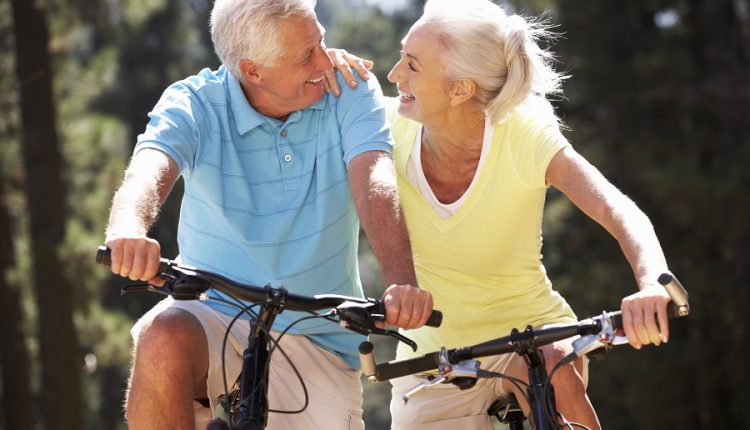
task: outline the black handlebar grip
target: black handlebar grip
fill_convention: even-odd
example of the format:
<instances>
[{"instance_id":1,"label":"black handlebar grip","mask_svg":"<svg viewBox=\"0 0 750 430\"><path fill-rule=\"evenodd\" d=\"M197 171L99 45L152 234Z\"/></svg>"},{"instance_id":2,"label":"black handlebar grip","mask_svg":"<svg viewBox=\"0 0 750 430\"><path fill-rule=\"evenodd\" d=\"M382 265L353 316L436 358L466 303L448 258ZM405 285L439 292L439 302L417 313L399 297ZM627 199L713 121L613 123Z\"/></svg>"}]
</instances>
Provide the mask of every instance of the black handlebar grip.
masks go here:
<instances>
[{"instance_id":1,"label":"black handlebar grip","mask_svg":"<svg viewBox=\"0 0 750 430\"><path fill-rule=\"evenodd\" d=\"M623 328L621 311L616 311L610 313L611 322L615 329L621 329Z\"/></svg>"},{"instance_id":2,"label":"black handlebar grip","mask_svg":"<svg viewBox=\"0 0 750 430\"><path fill-rule=\"evenodd\" d=\"M426 325L432 327L440 327L441 323L442 323L443 315L441 311L437 310L433 310L432 313L425 324Z\"/></svg>"},{"instance_id":3,"label":"black handlebar grip","mask_svg":"<svg viewBox=\"0 0 750 430\"><path fill-rule=\"evenodd\" d=\"M98 247L96 255L96 263L100 265L111 266L111 250L105 246L102 245Z\"/></svg>"},{"instance_id":4,"label":"black handlebar grip","mask_svg":"<svg viewBox=\"0 0 750 430\"><path fill-rule=\"evenodd\" d=\"M424 372L436 369L439 367L440 356L439 352L434 352L424 355L424 356L378 364L376 367L377 380L382 381L388 380L400 377Z\"/></svg>"}]
</instances>

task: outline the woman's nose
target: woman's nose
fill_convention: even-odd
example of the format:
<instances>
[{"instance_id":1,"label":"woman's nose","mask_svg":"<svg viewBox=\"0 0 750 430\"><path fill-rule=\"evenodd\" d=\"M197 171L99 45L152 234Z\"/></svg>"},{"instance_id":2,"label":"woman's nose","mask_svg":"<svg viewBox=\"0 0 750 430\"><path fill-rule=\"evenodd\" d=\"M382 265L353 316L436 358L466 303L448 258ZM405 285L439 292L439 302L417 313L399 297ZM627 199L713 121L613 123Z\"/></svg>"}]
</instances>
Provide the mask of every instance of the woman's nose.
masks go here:
<instances>
[{"instance_id":1,"label":"woman's nose","mask_svg":"<svg viewBox=\"0 0 750 430\"><path fill-rule=\"evenodd\" d=\"M395 64L388 74L387 77L388 81L392 83L396 84L398 79L397 76L397 69L401 62L399 60L399 62Z\"/></svg>"}]
</instances>

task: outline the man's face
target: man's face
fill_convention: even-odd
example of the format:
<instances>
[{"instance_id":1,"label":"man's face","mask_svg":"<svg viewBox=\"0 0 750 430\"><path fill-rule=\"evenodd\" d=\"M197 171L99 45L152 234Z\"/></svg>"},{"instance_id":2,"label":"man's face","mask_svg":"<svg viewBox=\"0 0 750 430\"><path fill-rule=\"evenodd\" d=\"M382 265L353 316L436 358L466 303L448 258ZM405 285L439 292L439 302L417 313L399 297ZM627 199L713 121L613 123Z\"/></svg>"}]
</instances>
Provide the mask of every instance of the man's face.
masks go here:
<instances>
[{"instance_id":1,"label":"man's face","mask_svg":"<svg viewBox=\"0 0 750 430\"><path fill-rule=\"evenodd\" d=\"M323 40L324 28L317 22L316 15L312 14L294 17L281 21L278 27L282 53L276 65L272 66L257 65L257 76L249 80L251 85L246 92L253 107L260 112L268 116L279 118L287 117L292 112L306 107L323 97L323 82L325 71L334 66L325 51L325 45Z\"/></svg>"}]
</instances>

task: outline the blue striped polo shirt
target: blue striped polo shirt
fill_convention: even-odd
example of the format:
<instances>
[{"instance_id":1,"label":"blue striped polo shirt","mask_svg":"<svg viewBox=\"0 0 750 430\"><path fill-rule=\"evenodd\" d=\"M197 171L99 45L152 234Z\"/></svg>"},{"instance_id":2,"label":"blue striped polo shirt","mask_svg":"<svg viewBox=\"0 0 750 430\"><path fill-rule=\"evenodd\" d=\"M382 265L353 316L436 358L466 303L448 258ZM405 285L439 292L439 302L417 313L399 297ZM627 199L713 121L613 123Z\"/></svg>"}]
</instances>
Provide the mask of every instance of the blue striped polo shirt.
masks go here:
<instances>
[{"instance_id":1,"label":"blue striped polo shirt","mask_svg":"<svg viewBox=\"0 0 750 430\"><path fill-rule=\"evenodd\" d=\"M285 122L265 116L252 109L238 82L225 68L214 71L206 69L169 87L149 115L150 120L135 149L154 148L163 151L176 161L185 184L178 229L179 258L183 263L223 275L240 282L258 285L284 286L291 292L308 295L328 293L362 297L363 293L359 277L357 258L359 224L348 181L347 164L356 156L367 151L391 151L391 136L381 101L382 95L377 79L361 80L357 89L347 89L339 98L327 94L307 108L293 112ZM285 311L277 317L274 329L283 330L292 325L289 332L306 335L314 342L338 354L352 367L358 367L356 347L363 338L328 321L317 319L293 323L308 313ZM210 299L208 305L227 315L236 315L237 309Z\"/></svg>"}]
</instances>

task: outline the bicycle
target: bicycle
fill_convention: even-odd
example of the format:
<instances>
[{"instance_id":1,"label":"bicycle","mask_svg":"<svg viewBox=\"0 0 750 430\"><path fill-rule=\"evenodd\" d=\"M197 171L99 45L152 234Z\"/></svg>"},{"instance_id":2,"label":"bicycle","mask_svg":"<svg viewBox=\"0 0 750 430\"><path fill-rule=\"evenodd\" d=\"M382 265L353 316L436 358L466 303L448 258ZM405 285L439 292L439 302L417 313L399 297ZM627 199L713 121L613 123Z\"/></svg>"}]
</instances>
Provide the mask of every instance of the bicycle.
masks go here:
<instances>
[{"instance_id":1,"label":"bicycle","mask_svg":"<svg viewBox=\"0 0 750 430\"><path fill-rule=\"evenodd\" d=\"M396 331L376 327L374 323L385 321L385 307L379 299L353 297L330 294L307 296L288 292L284 286L276 288L267 285L263 287L239 283L217 274L184 265L162 257L158 274L166 283L159 288L146 283L124 286L122 294L138 291L145 291L171 296L177 300L207 300L205 292L210 289L216 289L236 299L254 304L242 307L235 320L243 313L251 312L250 329L247 348L244 352L242 369L235 390L226 390L220 401L227 414L229 423L216 421L208 425L207 430L235 429L240 430L256 430L265 428L269 412L268 401L268 368L270 356L278 341L287 331L283 331L275 341L270 335L270 330L277 315L287 308L309 312L316 316L335 322L350 330L363 335L375 334L390 336L406 343L416 350L416 344ZM110 266L110 250L103 245L97 249L96 262L101 265ZM426 325L438 327L442 320L442 312L434 310ZM315 312L330 309L329 313L321 314ZM255 306L259 307L256 313L250 309ZM270 342L275 344L269 349Z\"/></svg>"},{"instance_id":2,"label":"bicycle","mask_svg":"<svg viewBox=\"0 0 750 430\"><path fill-rule=\"evenodd\" d=\"M471 346L446 350L446 348L417 357L376 364L373 353L374 347L369 341L362 342L359 347L360 358L363 372L368 381L374 383L399 377L437 370L437 374L406 392L401 398L404 403L421 391L442 383L453 383L463 390L476 384L477 378L507 378L502 374L481 369L477 358L510 353L516 353L524 357L529 366L528 375L529 381L526 387L526 399L530 407L530 418L532 426L537 430L559 429L558 419L567 424L567 428L587 428L579 424L566 422L555 406L554 390L550 381L554 373L559 367L585 355L601 354L616 346L627 343L627 337L616 334L616 330L622 329L621 311L605 312L600 315L574 323L538 329L529 326L522 332L514 328L510 335ZM526 417L521 410L514 395L510 394L493 403L487 413L496 416L501 423L507 424L511 430L522 430ZM688 292L672 274L664 273L657 280L666 289L671 299L668 310L670 318L689 316ZM573 342L574 350L555 365L548 376L543 355L538 347L574 336L581 336ZM525 384L522 380L514 382Z\"/></svg>"}]
</instances>

